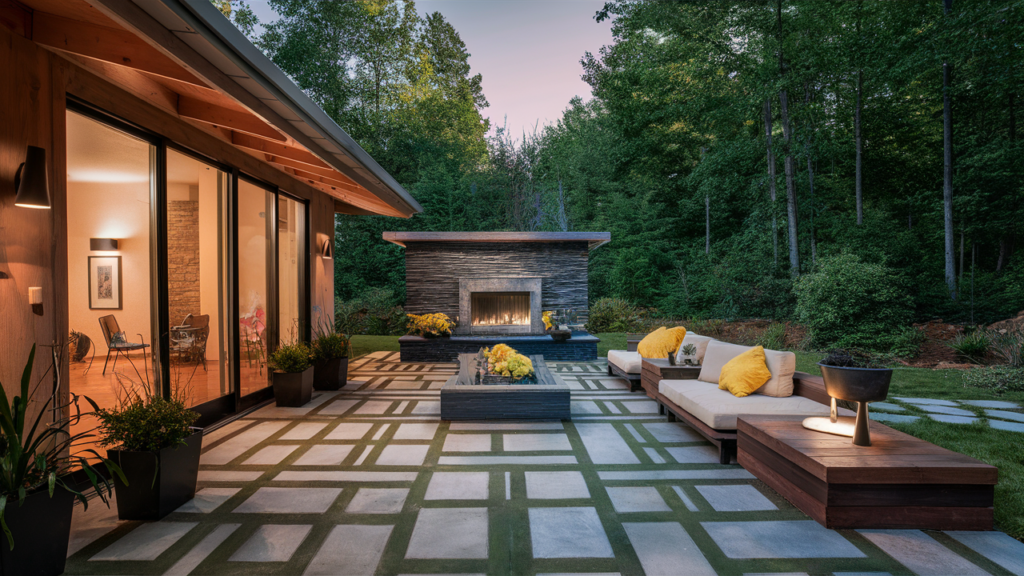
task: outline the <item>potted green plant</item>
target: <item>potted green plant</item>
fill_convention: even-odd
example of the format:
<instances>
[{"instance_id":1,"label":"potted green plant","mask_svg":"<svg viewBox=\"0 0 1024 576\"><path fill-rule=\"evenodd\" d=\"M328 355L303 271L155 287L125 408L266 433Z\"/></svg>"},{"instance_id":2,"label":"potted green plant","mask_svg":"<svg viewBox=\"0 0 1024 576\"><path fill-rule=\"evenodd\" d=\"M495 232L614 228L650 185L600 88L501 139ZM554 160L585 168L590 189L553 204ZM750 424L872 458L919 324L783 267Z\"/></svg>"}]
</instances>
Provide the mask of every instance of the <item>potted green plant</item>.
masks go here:
<instances>
[{"instance_id":1,"label":"potted green plant","mask_svg":"<svg viewBox=\"0 0 1024 576\"><path fill-rule=\"evenodd\" d=\"M338 390L346 384L349 352L349 337L330 328L325 330L319 330L310 345L314 369L314 380L313 387L317 390Z\"/></svg>"},{"instance_id":2,"label":"potted green plant","mask_svg":"<svg viewBox=\"0 0 1024 576\"><path fill-rule=\"evenodd\" d=\"M697 357L697 349L695 345L691 343L683 345L679 352L680 352L679 358L684 366L698 366ZM675 355L671 354L670 355L675 359Z\"/></svg>"},{"instance_id":3,"label":"potted green plant","mask_svg":"<svg viewBox=\"0 0 1024 576\"><path fill-rule=\"evenodd\" d=\"M272 381L275 399L277 407L296 407L303 406L311 400L313 385L313 367L311 363L311 353L309 348L305 343L298 342L281 346L270 355L268 365L273 371Z\"/></svg>"},{"instance_id":4,"label":"potted green plant","mask_svg":"<svg viewBox=\"0 0 1024 576\"><path fill-rule=\"evenodd\" d=\"M159 520L195 497L202 441L202 429L191 426L200 416L186 406L188 395L180 387L172 398L166 398L152 393L150 389L118 374L117 378L121 388L114 408L96 410L102 444L109 447L106 456L123 470L125 480L114 479L118 516L121 520Z\"/></svg>"},{"instance_id":5,"label":"potted green plant","mask_svg":"<svg viewBox=\"0 0 1024 576\"><path fill-rule=\"evenodd\" d=\"M102 502L108 505L112 487L99 467L86 458L97 458L112 474L121 475L119 467L89 448L72 454L73 446L91 442L95 435L90 431L72 434L68 431L84 417L79 408L79 396L71 394L68 403L60 403L61 389L58 372L53 393L41 406L31 402L41 388L42 380L30 392L30 384L35 354L33 346L22 375L19 395L9 398L0 384L0 519L3 535L0 545L0 575L57 575L64 572L71 527L74 499L78 499L87 510L88 501L72 477L72 471L77 468L84 472L85 480L95 489ZM54 346L52 366L60 366L59 346ZM46 420L53 413L70 415L52 422Z\"/></svg>"}]
</instances>

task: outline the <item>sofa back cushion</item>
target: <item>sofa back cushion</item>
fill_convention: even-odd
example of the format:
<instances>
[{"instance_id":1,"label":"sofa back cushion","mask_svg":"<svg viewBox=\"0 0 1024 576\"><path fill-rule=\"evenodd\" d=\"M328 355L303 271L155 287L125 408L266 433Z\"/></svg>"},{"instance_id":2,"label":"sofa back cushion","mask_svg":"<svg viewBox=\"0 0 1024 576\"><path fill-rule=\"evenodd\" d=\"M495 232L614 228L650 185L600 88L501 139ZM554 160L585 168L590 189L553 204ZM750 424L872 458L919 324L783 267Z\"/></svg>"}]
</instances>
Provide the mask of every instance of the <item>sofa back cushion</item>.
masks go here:
<instances>
[{"instance_id":1,"label":"sofa back cushion","mask_svg":"<svg viewBox=\"0 0 1024 576\"><path fill-rule=\"evenodd\" d=\"M788 397L792 395L793 389L793 376L795 372L796 362L795 355L791 352L777 351L765 349L765 362L772 376L764 385L757 389L755 393L776 397ZM718 384L722 367L728 362L737 356L751 349L750 347L727 343L715 340L709 342L704 357L699 380L711 383Z\"/></svg>"},{"instance_id":2,"label":"sofa back cushion","mask_svg":"<svg viewBox=\"0 0 1024 576\"><path fill-rule=\"evenodd\" d=\"M727 390L737 397L745 397L759 389L771 379L772 375L766 364L765 352L762 346L756 346L735 357L724 365L720 373L719 389Z\"/></svg>"},{"instance_id":3,"label":"sofa back cushion","mask_svg":"<svg viewBox=\"0 0 1024 576\"><path fill-rule=\"evenodd\" d=\"M682 347L688 344L693 344L696 349L696 359L698 364L701 364L705 355L708 344L715 339L710 337L698 335L693 333L687 332L680 345L676 355L677 364L682 364L683 358Z\"/></svg>"}]
</instances>

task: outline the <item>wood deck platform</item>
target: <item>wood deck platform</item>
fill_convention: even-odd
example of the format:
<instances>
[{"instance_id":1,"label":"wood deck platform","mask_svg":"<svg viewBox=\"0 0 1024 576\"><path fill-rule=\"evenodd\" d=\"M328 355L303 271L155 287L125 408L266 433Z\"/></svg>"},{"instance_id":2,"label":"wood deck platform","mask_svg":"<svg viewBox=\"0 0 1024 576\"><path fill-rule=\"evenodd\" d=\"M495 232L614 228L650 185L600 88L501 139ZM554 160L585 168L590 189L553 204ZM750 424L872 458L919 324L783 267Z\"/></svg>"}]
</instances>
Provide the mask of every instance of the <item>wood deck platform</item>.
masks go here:
<instances>
[{"instance_id":1,"label":"wood deck platform","mask_svg":"<svg viewBox=\"0 0 1024 576\"><path fill-rule=\"evenodd\" d=\"M993 521L993 496L998 469L977 460L913 437L874 421L870 422L872 447L853 446L850 438L815 432L801 427L802 417L762 417L748 416L738 419L738 463L778 492L804 512L827 528L903 528L949 530L991 530Z\"/></svg>"}]
</instances>

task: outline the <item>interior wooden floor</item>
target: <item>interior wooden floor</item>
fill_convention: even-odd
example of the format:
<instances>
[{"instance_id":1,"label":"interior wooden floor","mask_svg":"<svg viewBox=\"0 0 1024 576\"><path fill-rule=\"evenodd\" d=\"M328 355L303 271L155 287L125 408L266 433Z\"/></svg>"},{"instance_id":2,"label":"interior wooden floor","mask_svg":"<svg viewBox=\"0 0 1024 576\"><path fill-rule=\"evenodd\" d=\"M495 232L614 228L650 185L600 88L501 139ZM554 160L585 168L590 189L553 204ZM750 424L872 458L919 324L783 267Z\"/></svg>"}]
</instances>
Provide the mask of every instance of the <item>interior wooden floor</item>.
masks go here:
<instances>
[{"instance_id":1,"label":"interior wooden floor","mask_svg":"<svg viewBox=\"0 0 1024 576\"><path fill-rule=\"evenodd\" d=\"M90 369L89 362L71 362L69 385L72 393L90 398L101 408L112 408L117 405L119 396L124 396L124 387L154 386L152 355L132 354L130 363L122 356L114 366L112 357L104 375L103 356L97 355ZM227 382L222 385L221 371L217 360L208 360L206 370L202 365L173 361L171 367L171 389L182 394L187 406L196 406L233 392L233 384ZM267 366L260 367L254 362L251 366L243 360L240 369L241 392L243 396L269 386ZM80 419L71 429L72 434L93 430L97 424L95 417L87 416ZM91 447L102 453L94 438L76 447L79 451ZM79 405L82 413L91 412L89 402L81 401Z\"/></svg>"}]
</instances>

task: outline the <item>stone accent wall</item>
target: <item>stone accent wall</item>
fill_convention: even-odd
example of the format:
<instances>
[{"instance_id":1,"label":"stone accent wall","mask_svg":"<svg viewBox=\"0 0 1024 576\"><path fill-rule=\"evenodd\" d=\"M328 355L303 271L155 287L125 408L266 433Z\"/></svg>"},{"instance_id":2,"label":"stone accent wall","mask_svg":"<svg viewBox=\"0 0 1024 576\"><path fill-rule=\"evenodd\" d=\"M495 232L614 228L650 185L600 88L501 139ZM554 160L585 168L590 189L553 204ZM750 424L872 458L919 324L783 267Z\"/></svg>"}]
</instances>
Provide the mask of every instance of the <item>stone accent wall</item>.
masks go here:
<instances>
[{"instance_id":1,"label":"stone accent wall","mask_svg":"<svg viewBox=\"0 0 1024 576\"><path fill-rule=\"evenodd\" d=\"M522 277L520 278L542 278L541 297L543 310L571 308L581 312L580 322L585 322L588 303L588 242L533 242L508 243L468 242L409 242L405 250L406 276L406 311L415 314L442 312L454 319L459 313L459 280L468 278Z\"/></svg>"},{"instance_id":2,"label":"stone accent wall","mask_svg":"<svg viewBox=\"0 0 1024 576\"><path fill-rule=\"evenodd\" d=\"M200 314L200 275L198 201L168 201L168 275L169 319L172 326L178 325L190 313L196 315Z\"/></svg>"}]
</instances>

